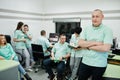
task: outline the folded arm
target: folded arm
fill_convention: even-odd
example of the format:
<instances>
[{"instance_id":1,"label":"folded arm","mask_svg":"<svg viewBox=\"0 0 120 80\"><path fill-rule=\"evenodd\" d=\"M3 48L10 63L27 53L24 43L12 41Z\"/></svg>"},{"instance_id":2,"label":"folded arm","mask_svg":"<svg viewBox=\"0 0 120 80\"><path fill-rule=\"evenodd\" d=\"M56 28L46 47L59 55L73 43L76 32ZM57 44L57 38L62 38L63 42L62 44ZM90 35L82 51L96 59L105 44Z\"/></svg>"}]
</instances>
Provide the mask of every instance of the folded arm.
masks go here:
<instances>
[{"instance_id":1,"label":"folded arm","mask_svg":"<svg viewBox=\"0 0 120 80\"><path fill-rule=\"evenodd\" d=\"M87 48L88 49L97 51L102 52L108 52L110 50L111 46L111 44L106 44L101 42L93 41L86 41L82 39L78 41L80 42L78 43L79 45L80 46L84 48Z\"/></svg>"},{"instance_id":2,"label":"folded arm","mask_svg":"<svg viewBox=\"0 0 120 80\"><path fill-rule=\"evenodd\" d=\"M112 44L105 44L101 45L88 47L88 49L97 51L102 52L106 52L110 51L111 45Z\"/></svg>"},{"instance_id":3,"label":"folded arm","mask_svg":"<svg viewBox=\"0 0 120 80\"><path fill-rule=\"evenodd\" d=\"M13 41L16 42L26 42L26 39L20 39L14 38Z\"/></svg>"},{"instance_id":4,"label":"folded arm","mask_svg":"<svg viewBox=\"0 0 120 80\"><path fill-rule=\"evenodd\" d=\"M82 39L81 40L80 39L78 43L79 45L79 46L83 48L87 48L93 46L102 45L103 43L102 42L90 41L86 41Z\"/></svg>"}]
</instances>

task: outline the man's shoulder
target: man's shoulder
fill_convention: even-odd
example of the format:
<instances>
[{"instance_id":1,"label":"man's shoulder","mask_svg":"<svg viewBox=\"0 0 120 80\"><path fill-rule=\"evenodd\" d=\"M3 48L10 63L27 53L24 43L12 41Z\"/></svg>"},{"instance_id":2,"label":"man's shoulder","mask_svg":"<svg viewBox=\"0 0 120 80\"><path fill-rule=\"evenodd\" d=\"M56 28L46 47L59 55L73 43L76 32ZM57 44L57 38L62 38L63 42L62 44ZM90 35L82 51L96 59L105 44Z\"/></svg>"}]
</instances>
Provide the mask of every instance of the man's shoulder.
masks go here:
<instances>
[{"instance_id":1,"label":"man's shoulder","mask_svg":"<svg viewBox=\"0 0 120 80\"><path fill-rule=\"evenodd\" d=\"M61 43L58 42L53 45L59 45Z\"/></svg>"},{"instance_id":2,"label":"man's shoulder","mask_svg":"<svg viewBox=\"0 0 120 80\"><path fill-rule=\"evenodd\" d=\"M70 43L66 42L64 44L68 45Z\"/></svg>"},{"instance_id":3,"label":"man's shoulder","mask_svg":"<svg viewBox=\"0 0 120 80\"><path fill-rule=\"evenodd\" d=\"M68 47L69 43L67 42L65 42L64 45Z\"/></svg>"},{"instance_id":4,"label":"man's shoulder","mask_svg":"<svg viewBox=\"0 0 120 80\"><path fill-rule=\"evenodd\" d=\"M92 28L92 25L88 25L90 26L85 26L81 29L86 30L87 30Z\"/></svg>"},{"instance_id":5,"label":"man's shoulder","mask_svg":"<svg viewBox=\"0 0 120 80\"><path fill-rule=\"evenodd\" d=\"M47 38L42 36L41 36L37 39L42 40L47 40Z\"/></svg>"},{"instance_id":6,"label":"man's shoulder","mask_svg":"<svg viewBox=\"0 0 120 80\"><path fill-rule=\"evenodd\" d=\"M111 31L113 30L109 27L105 25L103 25L104 30L107 31Z\"/></svg>"},{"instance_id":7,"label":"man's shoulder","mask_svg":"<svg viewBox=\"0 0 120 80\"><path fill-rule=\"evenodd\" d=\"M54 46L57 46L61 44L58 42L57 43L56 42ZM67 45L68 47L68 42L66 42L62 45Z\"/></svg>"}]
</instances>

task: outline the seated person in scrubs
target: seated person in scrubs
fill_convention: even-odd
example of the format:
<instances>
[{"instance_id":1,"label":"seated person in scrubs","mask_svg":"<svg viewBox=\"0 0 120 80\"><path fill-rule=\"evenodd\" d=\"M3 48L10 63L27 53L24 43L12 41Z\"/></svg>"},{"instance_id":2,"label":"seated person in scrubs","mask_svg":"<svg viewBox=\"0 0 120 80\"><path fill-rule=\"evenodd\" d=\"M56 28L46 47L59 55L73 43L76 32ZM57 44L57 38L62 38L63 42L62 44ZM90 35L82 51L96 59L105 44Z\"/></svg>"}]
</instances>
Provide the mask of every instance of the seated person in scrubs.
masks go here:
<instances>
[{"instance_id":1,"label":"seated person in scrubs","mask_svg":"<svg viewBox=\"0 0 120 80\"><path fill-rule=\"evenodd\" d=\"M18 61L18 57L17 57L15 52L14 51L12 47L9 43L6 42L6 39L4 35L2 34L0 34L0 60L13 60ZM31 78L26 72L23 67L19 64L18 67L19 72L23 75L25 75L23 76L27 79L25 80L33 80Z\"/></svg>"},{"instance_id":2,"label":"seated person in scrubs","mask_svg":"<svg viewBox=\"0 0 120 80\"><path fill-rule=\"evenodd\" d=\"M51 58L44 60L43 64L44 64L46 70L50 77L50 80L53 80L55 76L52 70L52 68L51 64L52 64L56 63L57 65L57 80L63 80L63 73L65 69L66 64L66 60L70 57L70 50L68 46L68 43L66 42L66 38L65 34L61 34L59 38L59 39L58 43L55 44L52 49L51 54Z\"/></svg>"}]
</instances>

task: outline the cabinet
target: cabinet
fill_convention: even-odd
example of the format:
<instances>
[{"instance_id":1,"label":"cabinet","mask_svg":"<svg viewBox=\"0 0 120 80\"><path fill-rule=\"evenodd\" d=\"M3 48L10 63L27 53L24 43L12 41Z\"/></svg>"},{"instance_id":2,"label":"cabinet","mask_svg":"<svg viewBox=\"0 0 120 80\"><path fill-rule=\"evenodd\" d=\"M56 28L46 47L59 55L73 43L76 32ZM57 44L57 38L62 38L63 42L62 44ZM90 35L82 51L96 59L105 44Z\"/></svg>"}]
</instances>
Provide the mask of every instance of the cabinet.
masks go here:
<instances>
[{"instance_id":1,"label":"cabinet","mask_svg":"<svg viewBox=\"0 0 120 80\"><path fill-rule=\"evenodd\" d=\"M19 75L18 68L19 63L15 61L11 60L0 60L0 80L19 80L20 79L18 73Z\"/></svg>"}]
</instances>

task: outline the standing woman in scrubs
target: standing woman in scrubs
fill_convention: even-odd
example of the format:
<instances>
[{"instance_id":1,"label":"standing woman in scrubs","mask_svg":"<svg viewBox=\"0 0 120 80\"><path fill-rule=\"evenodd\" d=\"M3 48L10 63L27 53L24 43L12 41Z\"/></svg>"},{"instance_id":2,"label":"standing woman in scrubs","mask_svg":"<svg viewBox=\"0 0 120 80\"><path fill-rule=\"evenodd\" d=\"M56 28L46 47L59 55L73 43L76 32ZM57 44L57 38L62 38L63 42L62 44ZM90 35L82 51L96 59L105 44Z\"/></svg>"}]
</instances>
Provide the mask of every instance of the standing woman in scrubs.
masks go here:
<instances>
[{"instance_id":1,"label":"standing woman in scrubs","mask_svg":"<svg viewBox=\"0 0 120 80\"><path fill-rule=\"evenodd\" d=\"M24 24L23 22L18 22L16 30L14 32L14 36L13 40L15 43L15 48L16 52L17 52L23 55L25 59L25 70L28 71L32 71L32 70L30 66L30 56L25 44L26 42L25 36L23 32L22 31Z\"/></svg>"}]
</instances>

